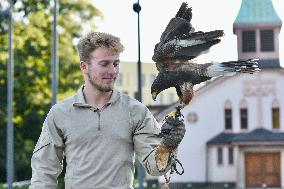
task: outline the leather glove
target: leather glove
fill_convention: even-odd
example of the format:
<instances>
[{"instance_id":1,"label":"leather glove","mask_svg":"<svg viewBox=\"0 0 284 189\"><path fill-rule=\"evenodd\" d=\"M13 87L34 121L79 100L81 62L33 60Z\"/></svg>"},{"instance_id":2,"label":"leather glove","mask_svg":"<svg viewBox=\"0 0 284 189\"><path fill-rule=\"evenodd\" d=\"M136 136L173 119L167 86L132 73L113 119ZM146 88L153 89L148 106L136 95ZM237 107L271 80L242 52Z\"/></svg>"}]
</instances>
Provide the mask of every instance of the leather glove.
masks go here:
<instances>
[{"instance_id":1,"label":"leather glove","mask_svg":"<svg viewBox=\"0 0 284 189\"><path fill-rule=\"evenodd\" d=\"M167 117L166 120L166 122L162 125L161 130L161 134L163 139L162 144L164 144L168 149L171 152L176 149L182 140L185 134L185 126L184 122L177 117Z\"/></svg>"},{"instance_id":2,"label":"leather glove","mask_svg":"<svg viewBox=\"0 0 284 189\"><path fill-rule=\"evenodd\" d=\"M179 120L179 118L177 117L169 116L166 118L166 122L162 125L161 130L162 143L158 146L156 153L156 161L157 167L159 171L165 171L168 166L170 162L170 158L171 154L175 156L176 156L177 150L178 145L179 145L183 138L185 133L185 126L183 120Z\"/></svg>"}]
</instances>

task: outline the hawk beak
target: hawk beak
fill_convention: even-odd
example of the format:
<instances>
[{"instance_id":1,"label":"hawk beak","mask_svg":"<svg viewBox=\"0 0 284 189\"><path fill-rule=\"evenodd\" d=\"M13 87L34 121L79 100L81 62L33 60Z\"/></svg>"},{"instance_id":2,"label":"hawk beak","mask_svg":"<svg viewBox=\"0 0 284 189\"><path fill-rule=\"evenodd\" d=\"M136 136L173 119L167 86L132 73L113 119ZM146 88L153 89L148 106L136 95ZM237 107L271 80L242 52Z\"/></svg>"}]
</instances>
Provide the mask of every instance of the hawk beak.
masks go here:
<instances>
[{"instance_id":1,"label":"hawk beak","mask_svg":"<svg viewBox=\"0 0 284 189\"><path fill-rule=\"evenodd\" d=\"M152 98L155 102L157 96L157 92L152 92L151 95L152 93Z\"/></svg>"}]
</instances>

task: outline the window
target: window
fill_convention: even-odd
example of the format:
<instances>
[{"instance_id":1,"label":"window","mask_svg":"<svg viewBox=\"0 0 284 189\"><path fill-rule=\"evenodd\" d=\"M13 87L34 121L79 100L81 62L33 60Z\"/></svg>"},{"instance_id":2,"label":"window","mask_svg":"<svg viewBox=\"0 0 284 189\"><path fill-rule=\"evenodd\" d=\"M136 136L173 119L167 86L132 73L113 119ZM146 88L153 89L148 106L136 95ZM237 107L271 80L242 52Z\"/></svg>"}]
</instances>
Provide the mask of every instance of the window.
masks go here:
<instances>
[{"instance_id":1,"label":"window","mask_svg":"<svg viewBox=\"0 0 284 189\"><path fill-rule=\"evenodd\" d=\"M218 149L217 147L217 163L218 165L222 165L223 163L223 150L220 146Z\"/></svg>"},{"instance_id":2,"label":"window","mask_svg":"<svg viewBox=\"0 0 284 189\"><path fill-rule=\"evenodd\" d=\"M141 85L142 87L145 86L145 74L141 74Z\"/></svg>"},{"instance_id":3,"label":"window","mask_svg":"<svg viewBox=\"0 0 284 189\"><path fill-rule=\"evenodd\" d=\"M230 109L226 108L225 111L225 129L227 130L231 130L232 128L232 109Z\"/></svg>"},{"instance_id":4,"label":"window","mask_svg":"<svg viewBox=\"0 0 284 189\"><path fill-rule=\"evenodd\" d=\"M274 51L274 35L273 30L262 30L261 32L260 30L260 35L261 47L261 51Z\"/></svg>"},{"instance_id":5,"label":"window","mask_svg":"<svg viewBox=\"0 0 284 189\"><path fill-rule=\"evenodd\" d=\"M242 48L243 52L255 52L256 50L256 38L255 31L243 31L242 34Z\"/></svg>"},{"instance_id":6,"label":"window","mask_svg":"<svg viewBox=\"0 0 284 189\"><path fill-rule=\"evenodd\" d=\"M120 73L117 78L116 83L117 86L122 86L123 84L123 77L122 73Z\"/></svg>"},{"instance_id":7,"label":"window","mask_svg":"<svg viewBox=\"0 0 284 189\"><path fill-rule=\"evenodd\" d=\"M248 127L248 115L247 108L241 108L240 111L241 126L241 129L247 129Z\"/></svg>"},{"instance_id":8,"label":"window","mask_svg":"<svg viewBox=\"0 0 284 189\"><path fill-rule=\"evenodd\" d=\"M280 118L279 109L278 107L274 107L273 109L272 107L272 121L273 129L279 129L280 127L280 120L279 122Z\"/></svg>"},{"instance_id":9,"label":"window","mask_svg":"<svg viewBox=\"0 0 284 189\"><path fill-rule=\"evenodd\" d=\"M276 99L274 99L272 103L272 128L275 129L280 129L280 114L279 101Z\"/></svg>"},{"instance_id":10,"label":"window","mask_svg":"<svg viewBox=\"0 0 284 189\"><path fill-rule=\"evenodd\" d=\"M232 130L232 104L230 100L226 100L224 105L224 109L225 125L225 130Z\"/></svg>"},{"instance_id":11,"label":"window","mask_svg":"<svg viewBox=\"0 0 284 189\"><path fill-rule=\"evenodd\" d=\"M125 84L127 85L131 84L129 82L129 77L130 77L129 73L126 73L125 76L126 76L125 79Z\"/></svg>"},{"instance_id":12,"label":"window","mask_svg":"<svg viewBox=\"0 0 284 189\"><path fill-rule=\"evenodd\" d=\"M241 129L248 129L248 114L247 103L245 99L243 99L240 104L240 121Z\"/></svg>"},{"instance_id":13,"label":"window","mask_svg":"<svg viewBox=\"0 0 284 189\"><path fill-rule=\"evenodd\" d=\"M151 86L154 81L156 77L156 75L155 74L151 74L150 77L150 82L151 82L150 84Z\"/></svg>"},{"instance_id":14,"label":"window","mask_svg":"<svg viewBox=\"0 0 284 189\"><path fill-rule=\"evenodd\" d=\"M228 162L231 166L234 162L234 151L233 147L229 147L228 152Z\"/></svg>"}]
</instances>

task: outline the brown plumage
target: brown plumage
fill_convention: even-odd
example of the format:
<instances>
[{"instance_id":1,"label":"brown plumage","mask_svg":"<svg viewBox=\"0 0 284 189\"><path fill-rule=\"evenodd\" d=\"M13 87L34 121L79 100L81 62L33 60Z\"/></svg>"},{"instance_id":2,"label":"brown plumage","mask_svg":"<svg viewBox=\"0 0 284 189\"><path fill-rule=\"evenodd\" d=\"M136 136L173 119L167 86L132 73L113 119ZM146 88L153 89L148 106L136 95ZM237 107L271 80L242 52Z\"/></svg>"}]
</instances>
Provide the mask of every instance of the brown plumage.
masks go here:
<instances>
[{"instance_id":1,"label":"brown plumage","mask_svg":"<svg viewBox=\"0 0 284 189\"><path fill-rule=\"evenodd\" d=\"M219 63L211 63L201 64L189 63L188 61L204 53L208 52L211 47L221 41L220 37L224 36L223 30L218 30L206 32L201 31L195 32L195 28L191 25L192 13L192 9L188 7L187 3L183 3L175 16L175 17L171 19L161 37L159 43L155 44L154 54L152 58L159 72L151 87L151 93L154 100L159 93L164 90L171 87L175 87L181 104L186 105L190 102L194 94L193 87L195 85L217 76L232 75L231 73L238 72L252 73L259 70L257 64L254 60L236 61L231 61Z\"/></svg>"}]
</instances>

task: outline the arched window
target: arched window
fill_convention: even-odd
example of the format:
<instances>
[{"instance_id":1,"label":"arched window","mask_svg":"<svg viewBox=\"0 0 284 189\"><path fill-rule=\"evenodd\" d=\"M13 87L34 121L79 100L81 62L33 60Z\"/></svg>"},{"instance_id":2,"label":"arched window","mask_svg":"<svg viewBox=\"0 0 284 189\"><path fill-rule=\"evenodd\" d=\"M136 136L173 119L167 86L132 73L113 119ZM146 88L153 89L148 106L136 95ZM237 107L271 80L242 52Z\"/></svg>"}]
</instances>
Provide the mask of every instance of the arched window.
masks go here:
<instances>
[{"instance_id":1,"label":"arched window","mask_svg":"<svg viewBox=\"0 0 284 189\"><path fill-rule=\"evenodd\" d=\"M278 100L274 99L272 103L272 128L275 129L279 129L280 127L280 111L279 104Z\"/></svg>"},{"instance_id":2,"label":"arched window","mask_svg":"<svg viewBox=\"0 0 284 189\"><path fill-rule=\"evenodd\" d=\"M241 129L245 130L248 129L248 111L247 104L246 100L243 99L240 104L240 123Z\"/></svg>"},{"instance_id":3,"label":"arched window","mask_svg":"<svg viewBox=\"0 0 284 189\"><path fill-rule=\"evenodd\" d=\"M225 130L232 130L232 105L230 101L228 100L226 100L224 105L224 109L225 125Z\"/></svg>"}]
</instances>

